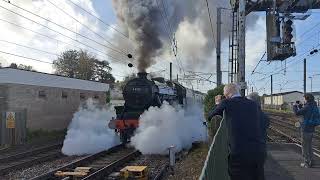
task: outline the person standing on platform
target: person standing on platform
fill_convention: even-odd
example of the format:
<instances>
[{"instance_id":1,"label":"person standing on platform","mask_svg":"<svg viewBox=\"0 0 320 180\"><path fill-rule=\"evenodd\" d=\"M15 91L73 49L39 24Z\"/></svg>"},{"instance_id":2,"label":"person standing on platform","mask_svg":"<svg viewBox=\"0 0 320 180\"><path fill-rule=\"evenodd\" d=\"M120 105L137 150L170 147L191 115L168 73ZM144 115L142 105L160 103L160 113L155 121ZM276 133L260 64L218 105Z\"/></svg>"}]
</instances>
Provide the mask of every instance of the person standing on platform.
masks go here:
<instances>
[{"instance_id":1,"label":"person standing on platform","mask_svg":"<svg viewBox=\"0 0 320 180\"><path fill-rule=\"evenodd\" d=\"M320 124L320 119L319 110L312 94L308 93L307 92L304 96L305 102L306 103L304 107L299 107L299 104L296 103L293 107L293 112L298 116L303 116L303 120L301 124L301 129L302 149L302 153L304 160L305 161L300 164L302 168L303 167L308 168L312 166L312 158L313 154L312 141L313 135L315 131L315 127Z\"/></svg>"},{"instance_id":2,"label":"person standing on platform","mask_svg":"<svg viewBox=\"0 0 320 180\"><path fill-rule=\"evenodd\" d=\"M262 125L260 120L261 118L261 110L255 101L253 101L241 96L239 92L239 87L235 84L229 84L224 87L224 94L226 99L222 100L221 99L216 99L217 106L208 114L208 120L210 121L214 115L218 115L223 116L223 112L225 112L224 120L226 120L228 131L229 146L228 169L231 180L264 180L264 165L266 154L265 138L263 134Z\"/></svg>"},{"instance_id":3,"label":"person standing on platform","mask_svg":"<svg viewBox=\"0 0 320 180\"><path fill-rule=\"evenodd\" d=\"M266 147L267 137L267 129L269 128L270 124L270 120L268 116L263 112L261 106L261 102L259 94L255 92L254 92L248 95L248 99L252 100L252 101L256 102L260 109L261 116L259 117L261 117L260 121L261 121L262 134L264 137L264 142Z\"/></svg>"}]
</instances>

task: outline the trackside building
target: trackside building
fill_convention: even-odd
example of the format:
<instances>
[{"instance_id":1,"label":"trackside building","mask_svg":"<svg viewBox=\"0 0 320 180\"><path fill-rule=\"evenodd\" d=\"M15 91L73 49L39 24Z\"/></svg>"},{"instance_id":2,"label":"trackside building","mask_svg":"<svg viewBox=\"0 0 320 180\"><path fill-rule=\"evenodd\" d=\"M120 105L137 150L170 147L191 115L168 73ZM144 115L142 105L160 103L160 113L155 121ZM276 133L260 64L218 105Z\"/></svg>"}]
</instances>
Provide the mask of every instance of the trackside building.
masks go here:
<instances>
[{"instance_id":1,"label":"trackside building","mask_svg":"<svg viewBox=\"0 0 320 180\"><path fill-rule=\"evenodd\" d=\"M26 127L31 130L43 129L46 130L57 130L66 129L72 119L73 115L78 109L80 104L84 102L89 98L96 100L99 104L104 105L106 102L106 92L109 91L109 85L102 83L65 77L56 75L17 69L7 68L0 68L0 112L7 112L24 111L26 115Z\"/></svg>"}]
</instances>

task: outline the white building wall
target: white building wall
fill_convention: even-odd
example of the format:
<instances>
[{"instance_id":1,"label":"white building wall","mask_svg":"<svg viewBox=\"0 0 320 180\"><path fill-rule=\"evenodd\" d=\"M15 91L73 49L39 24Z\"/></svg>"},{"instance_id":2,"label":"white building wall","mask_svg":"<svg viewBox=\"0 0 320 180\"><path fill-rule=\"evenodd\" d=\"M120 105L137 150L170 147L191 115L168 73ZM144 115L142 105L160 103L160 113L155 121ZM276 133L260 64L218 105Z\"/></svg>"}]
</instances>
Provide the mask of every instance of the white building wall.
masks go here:
<instances>
[{"instance_id":1,"label":"white building wall","mask_svg":"<svg viewBox=\"0 0 320 180\"><path fill-rule=\"evenodd\" d=\"M269 95L268 97L264 97L264 104L267 105L271 105L271 97Z\"/></svg>"},{"instance_id":2,"label":"white building wall","mask_svg":"<svg viewBox=\"0 0 320 180\"><path fill-rule=\"evenodd\" d=\"M303 94L303 93L294 92L294 93L284 95L284 102L289 103L287 104L295 103L297 101L303 102L304 101Z\"/></svg>"},{"instance_id":3,"label":"white building wall","mask_svg":"<svg viewBox=\"0 0 320 180\"><path fill-rule=\"evenodd\" d=\"M303 94L301 93L296 92L292 93L283 95L273 95L272 97L273 101L273 105L279 105L279 106L285 103L291 104L297 101L299 101L303 102ZM269 96L265 97L264 98L264 104L267 105L271 105L271 97ZM320 102L320 98L319 96L319 100Z\"/></svg>"}]
</instances>

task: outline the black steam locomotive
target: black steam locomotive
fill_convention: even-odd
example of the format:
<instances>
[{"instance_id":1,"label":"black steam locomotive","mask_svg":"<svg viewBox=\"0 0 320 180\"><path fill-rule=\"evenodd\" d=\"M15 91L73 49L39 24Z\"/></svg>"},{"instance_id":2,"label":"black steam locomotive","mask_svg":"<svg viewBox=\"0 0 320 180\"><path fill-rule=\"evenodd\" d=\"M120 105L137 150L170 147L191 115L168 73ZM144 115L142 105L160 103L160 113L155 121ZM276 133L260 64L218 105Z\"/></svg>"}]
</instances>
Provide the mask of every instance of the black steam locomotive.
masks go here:
<instances>
[{"instance_id":1,"label":"black steam locomotive","mask_svg":"<svg viewBox=\"0 0 320 180\"><path fill-rule=\"evenodd\" d=\"M165 101L171 104L176 104L185 105L187 101L187 89L177 82L171 81L167 81L163 78L157 78L147 79L147 73L138 73L138 77L131 80L126 84L123 90L123 95L125 102L124 106L116 106L115 108L117 117L109 122L109 127L115 130L120 136L122 142L127 142L133 134L135 130L139 125L139 118L141 114L151 106L156 106L160 107L164 101Z\"/></svg>"}]
</instances>

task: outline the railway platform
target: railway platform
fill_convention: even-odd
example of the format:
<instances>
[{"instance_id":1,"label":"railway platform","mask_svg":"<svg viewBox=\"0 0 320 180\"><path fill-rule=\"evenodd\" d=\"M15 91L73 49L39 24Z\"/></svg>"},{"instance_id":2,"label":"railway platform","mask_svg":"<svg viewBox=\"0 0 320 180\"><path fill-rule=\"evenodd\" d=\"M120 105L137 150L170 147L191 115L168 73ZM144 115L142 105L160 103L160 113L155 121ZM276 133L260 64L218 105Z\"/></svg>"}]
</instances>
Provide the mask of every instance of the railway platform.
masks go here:
<instances>
[{"instance_id":1,"label":"railway platform","mask_svg":"<svg viewBox=\"0 0 320 180\"><path fill-rule=\"evenodd\" d=\"M320 180L320 155L315 153L314 154L314 164L312 168L301 168L300 163L302 162L301 147L300 145L293 143L268 143L268 155L267 160L265 164L265 172L266 180Z\"/></svg>"},{"instance_id":2,"label":"railway platform","mask_svg":"<svg viewBox=\"0 0 320 180\"><path fill-rule=\"evenodd\" d=\"M320 180L320 155L314 152L314 164L312 168L304 168L300 167L300 163L302 162L301 147L300 145L295 143L275 142L269 142L267 148L268 154L267 159L265 165L265 174L266 180ZM228 161L227 163L228 155L227 132L226 124L224 120L222 120L219 128L210 147L207 158L204 165L201 175L199 179L202 180L209 180L213 179L226 180L230 180L228 172Z\"/></svg>"}]
</instances>

